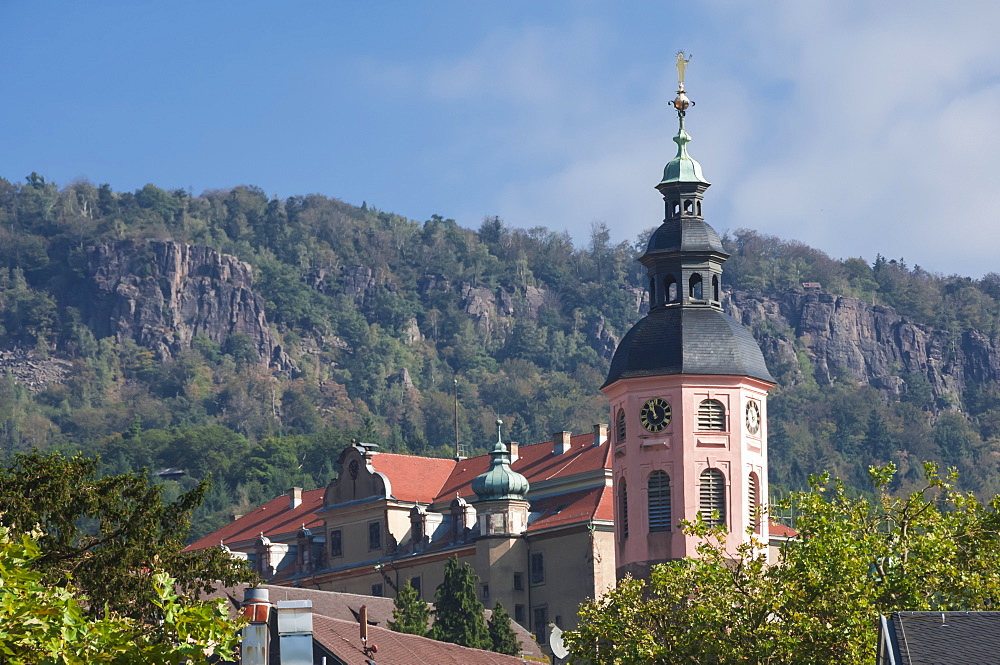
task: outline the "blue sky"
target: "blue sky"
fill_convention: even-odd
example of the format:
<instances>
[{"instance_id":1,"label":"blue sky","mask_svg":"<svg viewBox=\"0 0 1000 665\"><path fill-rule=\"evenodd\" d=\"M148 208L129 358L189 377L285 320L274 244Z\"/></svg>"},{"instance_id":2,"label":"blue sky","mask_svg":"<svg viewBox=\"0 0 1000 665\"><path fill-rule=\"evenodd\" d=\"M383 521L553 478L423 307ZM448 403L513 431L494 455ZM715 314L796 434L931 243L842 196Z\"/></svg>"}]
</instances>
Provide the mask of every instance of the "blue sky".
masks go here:
<instances>
[{"instance_id":1,"label":"blue sky","mask_svg":"<svg viewBox=\"0 0 1000 665\"><path fill-rule=\"evenodd\" d=\"M316 192L423 220L436 212L476 229L485 215L499 215L512 227L548 226L586 242L592 222L605 222L618 240L630 240L662 219L662 202L652 188L672 153L676 119L667 106L676 88L675 52L693 53L686 86L697 105L689 114L690 148L714 186L707 193L705 216L720 231L745 227L814 245L836 257L889 255L936 272L977 276L1000 269L996 248L1000 245L1000 3L832 0L641 2L135 2L48 2L43 5L0 0L0 176L19 181L34 170L63 185L77 177L131 191L151 182L164 188L216 189L251 183L281 197Z\"/></svg>"}]
</instances>

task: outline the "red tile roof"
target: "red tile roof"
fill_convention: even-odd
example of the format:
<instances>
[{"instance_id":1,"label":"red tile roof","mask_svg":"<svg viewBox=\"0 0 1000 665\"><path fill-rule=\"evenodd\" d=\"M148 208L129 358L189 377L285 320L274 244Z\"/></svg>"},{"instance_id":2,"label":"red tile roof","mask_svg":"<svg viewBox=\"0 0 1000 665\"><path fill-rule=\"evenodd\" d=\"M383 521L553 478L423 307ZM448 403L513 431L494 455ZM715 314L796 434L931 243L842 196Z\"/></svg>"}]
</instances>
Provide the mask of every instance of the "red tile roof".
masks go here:
<instances>
[{"instance_id":1,"label":"red tile roof","mask_svg":"<svg viewBox=\"0 0 1000 665\"><path fill-rule=\"evenodd\" d=\"M798 532L796 530L772 520L769 521L768 527L770 536L789 537L793 537L798 536Z\"/></svg>"},{"instance_id":2,"label":"red tile roof","mask_svg":"<svg viewBox=\"0 0 1000 665\"><path fill-rule=\"evenodd\" d=\"M423 637L395 632L381 627L369 626L368 631L369 643L378 646L377 655L372 659L380 665L522 665L525 661L520 658L460 646ZM313 620L314 639L348 665L364 665L367 658L362 650L358 623L314 615Z\"/></svg>"},{"instance_id":3,"label":"red tile roof","mask_svg":"<svg viewBox=\"0 0 1000 665\"><path fill-rule=\"evenodd\" d=\"M423 503L448 502L457 495L468 498L475 498L471 488L472 479L489 469L490 455L484 455L459 461L388 453L375 453L370 460L374 469L388 477L392 496L398 500ZM257 538L261 532L269 536L297 531L303 523L309 528L322 527L323 521L314 514L322 505L325 488L303 491L303 503L291 511L287 494L280 496L209 535L188 546L187 551L218 545L221 540L227 543L243 542ZM571 437L569 451L554 456L552 441L521 447L512 468L525 476L531 485L584 472L611 468L611 447L608 441L594 447L592 432ZM597 498L593 498L592 516L601 504ZM567 503L569 498L561 498L561 503ZM610 519L611 508L606 508Z\"/></svg>"},{"instance_id":4,"label":"red tile roof","mask_svg":"<svg viewBox=\"0 0 1000 665\"><path fill-rule=\"evenodd\" d=\"M531 513L542 513L529 526L528 531L532 532L592 520L613 520L613 491L611 487L604 486L549 497L532 502Z\"/></svg>"},{"instance_id":5,"label":"red tile roof","mask_svg":"<svg viewBox=\"0 0 1000 665\"><path fill-rule=\"evenodd\" d=\"M442 487L457 466L455 460L423 457L390 453L379 453L372 456L371 463L376 471L382 473L389 479L392 496L399 500L426 503L431 503L440 492Z\"/></svg>"},{"instance_id":6,"label":"red tile roof","mask_svg":"<svg viewBox=\"0 0 1000 665\"><path fill-rule=\"evenodd\" d=\"M267 535L296 532L304 523L307 528L322 528L324 522L315 513L322 505L325 488L302 491L302 503L294 509L290 509L290 499L288 495L281 495L188 546L187 551L201 549L219 545L221 541L228 544L256 539L262 532Z\"/></svg>"},{"instance_id":7,"label":"red tile roof","mask_svg":"<svg viewBox=\"0 0 1000 665\"><path fill-rule=\"evenodd\" d=\"M511 466L513 470L525 476L531 485L547 480L604 468L611 469L610 445L607 441L599 446L593 446L593 433L572 436L570 450L560 455L554 455L552 441L519 447L518 458ZM458 462L453 472L434 501L443 501L450 500L458 494L464 497L472 496L471 483L474 478L489 469L490 455L483 455Z\"/></svg>"}]
</instances>

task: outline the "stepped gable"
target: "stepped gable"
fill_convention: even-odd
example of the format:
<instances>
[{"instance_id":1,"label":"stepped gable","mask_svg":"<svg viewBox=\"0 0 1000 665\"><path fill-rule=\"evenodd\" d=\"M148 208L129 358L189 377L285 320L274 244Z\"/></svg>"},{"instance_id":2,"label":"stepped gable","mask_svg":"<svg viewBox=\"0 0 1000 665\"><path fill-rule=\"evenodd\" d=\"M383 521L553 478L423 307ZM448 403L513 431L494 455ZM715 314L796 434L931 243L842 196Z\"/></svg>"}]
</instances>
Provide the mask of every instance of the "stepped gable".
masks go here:
<instances>
[{"instance_id":1,"label":"stepped gable","mask_svg":"<svg viewBox=\"0 0 1000 665\"><path fill-rule=\"evenodd\" d=\"M323 529L324 521L316 515L316 511L322 507L324 488L302 491L301 503L292 509L289 496L285 494L279 496L186 547L184 551L190 551L217 546L221 543L231 543L255 540L262 532L269 537L281 534L292 534L301 529L303 524L310 529Z\"/></svg>"}]
</instances>

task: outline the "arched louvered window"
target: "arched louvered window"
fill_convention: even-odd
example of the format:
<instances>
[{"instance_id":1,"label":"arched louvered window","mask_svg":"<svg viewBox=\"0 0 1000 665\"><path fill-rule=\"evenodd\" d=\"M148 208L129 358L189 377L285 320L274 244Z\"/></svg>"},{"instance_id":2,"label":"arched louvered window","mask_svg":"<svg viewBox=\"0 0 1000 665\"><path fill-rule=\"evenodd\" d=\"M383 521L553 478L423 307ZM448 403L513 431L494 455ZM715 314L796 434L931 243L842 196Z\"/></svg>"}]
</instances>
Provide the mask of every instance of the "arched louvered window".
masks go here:
<instances>
[{"instance_id":1,"label":"arched louvered window","mask_svg":"<svg viewBox=\"0 0 1000 665\"><path fill-rule=\"evenodd\" d=\"M717 400L709 399L701 402L699 406L698 415L698 428L702 431L725 431L725 408L723 404Z\"/></svg>"},{"instance_id":2,"label":"arched louvered window","mask_svg":"<svg viewBox=\"0 0 1000 665\"><path fill-rule=\"evenodd\" d=\"M758 483L757 475L752 471L748 476L747 490L748 508L748 524L752 525L754 532L759 533L760 529L759 518L757 514L757 509L759 504Z\"/></svg>"},{"instance_id":3,"label":"arched louvered window","mask_svg":"<svg viewBox=\"0 0 1000 665\"><path fill-rule=\"evenodd\" d=\"M662 471L656 470L649 475L647 490L649 532L671 531L671 509L670 480L668 475Z\"/></svg>"},{"instance_id":4,"label":"arched louvered window","mask_svg":"<svg viewBox=\"0 0 1000 665\"><path fill-rule=\"evenodd\" d=\"M700 274L694 272L689 279L689 298L700 300L703 297L702 290L702 278Z\"/></svg>"},{"instance_id":5,"label":"arched louvered window","mask_svg":"<svg viewBox=\"0 0 1000 665\"><path fill-rule=\"evenodd\" d=\"M627 432L626 418L624 408L617 411L616 424L616 432L617 442L622 443L626 440Z\"/></svg>"},{"instance_id":6,"label":"arched louvered window","mask_svg":"<svg viewBox=\"0 0 1000 665\"><path fill-rule=\"evenodd\" d=\"M712 279L713 297L714 301L720 301L719 286L719 279L717 275L713 275Z\"/></svg>"},{"instance_id":7,"label":"arched louvered window","mask_svg":"<svg viewBox=\"0 0 1000 665\"><path fill-rule=\"evenodd\" d=\"M725 499L725 480L721 470L709 468L702 472L700 479L700 512L705 523L711 525L726 525Z\"/></svg>"},{"instance_id":8,"label":"arched louvered window","mask_svg":"<svg viewBox=\"0 0 1000 665\"><path fill-rule=\"evenodd\" d=\"M678 289L676 279L671 275L667 275L664 281L664 285L666 302L676 302L678 298Z\"/></svg>"},{"instance_id":9,"label":"arched louvered window","mask_svg":"<svg viewBox=\"0 0 1000 665\"><path fill-rule=\"evenodd\" d=\"M651 278L649 283L650 305L652 307L657 305L655 279Z\"/></svg>"},{"instance_id":10,"label":"arched louvered window","mask_svg":"<svg viewBox=\"0 0 1000 665\"><path fill-rule=\"evenodd\" d=\"M619 492L619 508L620 512L619 519L619 530L621 541L628 537L629 533L628 510L627 487L627 483L625 479L621 477Z\"/></svg>"}]
</instances>

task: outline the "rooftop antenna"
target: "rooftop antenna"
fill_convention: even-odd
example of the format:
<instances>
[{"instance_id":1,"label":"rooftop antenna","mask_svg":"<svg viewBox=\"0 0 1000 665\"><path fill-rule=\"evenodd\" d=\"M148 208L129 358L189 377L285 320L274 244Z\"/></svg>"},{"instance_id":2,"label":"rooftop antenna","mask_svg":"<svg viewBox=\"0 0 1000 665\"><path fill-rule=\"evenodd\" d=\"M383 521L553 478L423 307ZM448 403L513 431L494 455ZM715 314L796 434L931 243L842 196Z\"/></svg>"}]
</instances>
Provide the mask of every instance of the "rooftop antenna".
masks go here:
<instances>
[{"instance_id":1,"label":"rooftop antenna","mask_svg":"<svg viewBox=\"0 0 1000 665\"><path fill-rule=\"evenodd\" d=\"M459 442L458 400L458 385L457 374L454 379L454 422L455 444L455 457L457 461L467 457L467 452L465 446Z\"/></svg>"}]
</instances>

